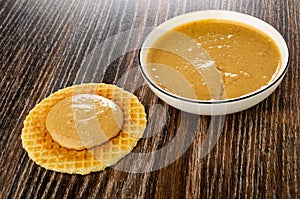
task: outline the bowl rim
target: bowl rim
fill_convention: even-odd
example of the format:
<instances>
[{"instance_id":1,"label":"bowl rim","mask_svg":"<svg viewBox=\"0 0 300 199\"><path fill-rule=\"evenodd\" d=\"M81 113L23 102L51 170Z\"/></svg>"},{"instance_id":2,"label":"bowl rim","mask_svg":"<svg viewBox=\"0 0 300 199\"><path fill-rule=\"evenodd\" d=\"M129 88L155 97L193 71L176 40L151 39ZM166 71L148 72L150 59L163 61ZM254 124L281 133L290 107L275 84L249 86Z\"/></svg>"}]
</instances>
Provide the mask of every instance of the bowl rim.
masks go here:
<instances>
[{"instance_id":1,"label":"bowl rim","mask_svg":"<svg viewBox=\"0 0 300 199\"><path fill-rule=\"evenodd\" d=\"M253 97L266 91L281 81L285 75L288 68L289 62L289 50L286 42L282 35L271 25L263 20L253 16L246 14L238 12L225 10L203 10L199 11L191 12L176 16L158 25L154 30L168 23L172 20L176 19L180 17L186 17L189 15L194 15L199 13L212 12L220 13L233 14L244 15L245 17L249 17L256 20L265 25L269 27L279 36L280 36L284 44L284 47L286 51L286 60L285 64L282 56L282 63L280 71L279 70L279 75L275 77L273 81L271 80L267 85L263 86L259 89L250 93L246 94L236 98L232 98L221 100L213 100L215 99L206 100L192 99L183 97L166 91L155 84L148 76L143 68L142 59L141 60L145 42L149 36L153 31L148 34L140 50L139 57L139 67L142 74L147 82L157 90L167 96L173 98L187 102L199 104L218 104L236 102L245 100ZM258 28L250 24L236 20L237 22L246 24L257 29ZM178 25L190 22L196 21L203 19L201 19L197 19L182 23L179 23ZM236 21L231 19L223 19L225 20ZM260 30L266 34L269 36L269 34L264 31ZM278 46L278 44L275 40L276 45ZM215 19L222 19L217 17ZM208 19L212 19L214 18L206 18ZM283 52L280 50L281 54Z\"/></svg>"}]
</instances>

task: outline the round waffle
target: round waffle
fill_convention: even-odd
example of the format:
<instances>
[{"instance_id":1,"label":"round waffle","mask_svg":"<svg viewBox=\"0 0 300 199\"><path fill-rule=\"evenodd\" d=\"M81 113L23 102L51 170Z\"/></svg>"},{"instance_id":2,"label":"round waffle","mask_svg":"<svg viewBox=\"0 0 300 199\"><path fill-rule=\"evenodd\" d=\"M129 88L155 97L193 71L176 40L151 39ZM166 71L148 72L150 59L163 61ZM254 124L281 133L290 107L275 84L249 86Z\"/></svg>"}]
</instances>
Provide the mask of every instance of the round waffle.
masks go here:
<instances>
[{"instance_id":1,"label":"round waffle","mask_svg":"<svg viewBox=\"0 0 300 199\"><path fill-rule=\"evenodd\" d=\"M146 116L144 108L136 96L114 85L99 83L100 84L91 83L87 84L77 85L59 90L43 100L32 109L24 122L24 127L22 131L22 143L30 158L39 165L47 169L66 173L87 174L91 172L100 171L114 164L127 154L131 152L141 137L146 126ZM74 150L63 147L53 140L46 127L46 118L49 111L60 101L77 94L94 94L102 96L113 101L122 109L124 121L122 129L116 137L101 145L88 149L78 150Z\"/></svg>"}]
</instances>

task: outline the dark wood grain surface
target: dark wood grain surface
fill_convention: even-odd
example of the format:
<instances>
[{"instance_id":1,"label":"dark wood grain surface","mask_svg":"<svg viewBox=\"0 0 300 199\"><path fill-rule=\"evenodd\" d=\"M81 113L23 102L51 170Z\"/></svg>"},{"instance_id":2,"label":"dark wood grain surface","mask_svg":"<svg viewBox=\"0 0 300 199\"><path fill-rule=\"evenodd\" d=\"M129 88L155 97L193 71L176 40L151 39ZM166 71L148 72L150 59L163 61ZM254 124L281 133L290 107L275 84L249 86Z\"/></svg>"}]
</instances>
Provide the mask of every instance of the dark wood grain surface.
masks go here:
<instances>
[{"instance_id":1,"label":"dark wood grain surface","mask_svg":"<svg viewBox=\"0 0 300 199\"><path fill-rule=\"evenodd\" d=\"M300 66L299 61L300 53L299 32L300 11L299 0L186 0L182 1L146 0L77 1L73 0L0 0L0 166L0 198L218 198L300 198ZM285 78L276 91L264 101L245 111L226 116L221 135L213 150L206 157L201 157L201 147L212 117L198 116L184 113L167 105L153 94L137 69L139 48L147 32L147 27L154 27L168 19L184 13L207 9L222 9L242 12L261 18L275 27L283 36L287 42L290 54L289 67ZM153 136L140 140L133 152L148 152L157 150L168 144L176 134L183 132L196 132L194 137L186 136L192 143L183 154L167 166L151 172L137 173L120 171L114 168L108 168L101 172L96 172L85 176L64 174L46 170L33 162L22 147L21 134L24 119L31 109L45 97L59 89L85 82L100 82L120 84L127 90L136 94L146 108L149 123L145 133ZM154 168L155 162L141 162L142 166ZM162 154L158 161L166 160L168 154ZM116 36L121 35L123 40L118 40ZM118 165L126 160L126 156Z\"/></svg>"}]
</instances>

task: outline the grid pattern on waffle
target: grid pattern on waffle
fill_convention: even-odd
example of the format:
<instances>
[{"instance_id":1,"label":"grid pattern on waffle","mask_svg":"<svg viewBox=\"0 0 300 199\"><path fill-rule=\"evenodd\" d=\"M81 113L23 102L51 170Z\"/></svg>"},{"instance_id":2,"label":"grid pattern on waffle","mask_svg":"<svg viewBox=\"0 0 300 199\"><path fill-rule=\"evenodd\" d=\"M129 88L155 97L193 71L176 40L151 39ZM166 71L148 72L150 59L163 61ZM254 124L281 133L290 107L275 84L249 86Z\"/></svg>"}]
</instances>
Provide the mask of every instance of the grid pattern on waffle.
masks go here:
<instances>
[{"instance_id":1,"label":"grid pattern on waffle","mask_svg":"<svg viewBox=\"0 0 300 199\"><path fill-rule=\"evenodd\" d=\"M146 116L144 108L136 96L114 85L104 84L105 83L95 84L87 84L77 85L60 90L52 94L43 100L32 109L24 122L24 127L22 131L22 143L30 158L39 165L47 169L67 173L88 174L88 173L105 169L106 167L114 164L127 154L131 152L136 145L139 139L142 135L146 126ZM90 149L80 150L72 150L61 146L52 139L46 127L46 118L49 111L54 106L60 101L76 94L96 94L112 100L122 109L124 116L123 126L118 136L103 144Z\"/></svg>"}]
</instances>

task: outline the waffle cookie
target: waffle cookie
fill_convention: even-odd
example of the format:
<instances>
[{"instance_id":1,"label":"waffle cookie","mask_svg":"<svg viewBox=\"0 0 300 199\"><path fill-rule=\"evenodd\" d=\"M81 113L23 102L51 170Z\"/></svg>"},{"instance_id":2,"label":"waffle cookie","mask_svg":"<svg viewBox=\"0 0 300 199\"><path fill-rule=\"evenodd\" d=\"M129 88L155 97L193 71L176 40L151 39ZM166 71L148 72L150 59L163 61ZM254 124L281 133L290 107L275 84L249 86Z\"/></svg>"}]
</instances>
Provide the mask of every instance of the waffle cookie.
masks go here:
<instances>
[{"instance_id":1,"label":"waffle cookie","mask_svg":"<svg viewBox=\"0 0 300 199\"><path fill-rule=\"evenodd\" d=\"M146 116L144 108L136 96L114 85L99 83L100 84L91 83L87 84L77 85L59 90L43 100L33 108L25 119L21 137L23 146L32 160L39 165L49 170L72 174L87 174L91 172L101 171L107 167L113 165L126 155L131 152L141 137L146 126ZM117 104L123 110L123 125L121 130L118 135L107 142L103 144L89 149L77 150L70 149L63 147L53 140L46 126L46 118L49 111L59 102L64 99L78 94L96 94L111 100Z\"/></svg>"}]
</instances>

